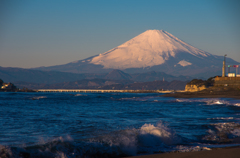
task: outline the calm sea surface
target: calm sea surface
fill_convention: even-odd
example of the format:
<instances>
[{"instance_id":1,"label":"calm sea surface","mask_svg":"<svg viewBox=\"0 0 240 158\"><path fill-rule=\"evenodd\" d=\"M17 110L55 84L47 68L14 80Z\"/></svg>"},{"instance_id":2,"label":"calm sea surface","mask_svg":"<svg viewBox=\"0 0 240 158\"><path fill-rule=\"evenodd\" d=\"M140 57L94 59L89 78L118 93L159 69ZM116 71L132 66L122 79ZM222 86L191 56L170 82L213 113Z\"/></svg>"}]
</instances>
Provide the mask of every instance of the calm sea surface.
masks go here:
<instances>
[{"instance_id":1,"label":"calm sea surface","mask_svg":"<svg viewBox=\"0 0 240 158\"><path fill-rule=\"evenodd\" d=\"M30 93L0 92L0 157L67 157L71 158L80 157L118 157L136 155L141 155L165 152L178 151L182 152L204 150L208 150L213 147L220 147L240 145L240 100L221 98L183 99L160 97L161 94L109 93Z\"/></svg>"}]
</instances>

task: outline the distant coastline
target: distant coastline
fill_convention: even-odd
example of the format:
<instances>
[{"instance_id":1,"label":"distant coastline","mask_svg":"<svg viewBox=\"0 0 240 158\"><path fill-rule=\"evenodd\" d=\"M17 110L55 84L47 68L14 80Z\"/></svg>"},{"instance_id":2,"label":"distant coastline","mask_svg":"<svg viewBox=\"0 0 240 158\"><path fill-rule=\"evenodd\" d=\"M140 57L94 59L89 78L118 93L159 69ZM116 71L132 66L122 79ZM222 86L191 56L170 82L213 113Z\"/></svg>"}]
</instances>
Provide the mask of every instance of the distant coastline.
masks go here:
<instances>
[{"instance_id":1,"label":"distant coastline","mask_svg":"<svg viewBox=\"0 0 240 158\"><path fill-rule=\"evenodd\" d=\"M0 89L0 92L37 92L35 90L27 89Z\"/></svg>"}]
</instances>

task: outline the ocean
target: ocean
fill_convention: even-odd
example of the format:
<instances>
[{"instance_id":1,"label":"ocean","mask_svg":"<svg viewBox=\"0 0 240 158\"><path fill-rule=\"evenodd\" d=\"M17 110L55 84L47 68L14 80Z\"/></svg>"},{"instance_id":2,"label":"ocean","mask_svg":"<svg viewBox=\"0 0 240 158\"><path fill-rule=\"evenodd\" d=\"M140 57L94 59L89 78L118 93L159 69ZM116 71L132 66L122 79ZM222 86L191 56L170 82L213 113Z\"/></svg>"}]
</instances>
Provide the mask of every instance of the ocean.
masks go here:
<instances>
[{"instance_id":1,"label":"ocean","mask_svg":"<svg viewBox=\"0 0 240 158\"><path fill-rule=\"evenodd\" d=\"M225 98L195 98L187 99L164 97L157 93L35 93L13 92L0 92L0 157L50 157L69 158L82 157L86 158L115 157L119 157L139 155L144 155L167 152L185 152L205 150L211 150L211 148L238 146L240 145L240 100Z\"/></svg>"}]
</instances>

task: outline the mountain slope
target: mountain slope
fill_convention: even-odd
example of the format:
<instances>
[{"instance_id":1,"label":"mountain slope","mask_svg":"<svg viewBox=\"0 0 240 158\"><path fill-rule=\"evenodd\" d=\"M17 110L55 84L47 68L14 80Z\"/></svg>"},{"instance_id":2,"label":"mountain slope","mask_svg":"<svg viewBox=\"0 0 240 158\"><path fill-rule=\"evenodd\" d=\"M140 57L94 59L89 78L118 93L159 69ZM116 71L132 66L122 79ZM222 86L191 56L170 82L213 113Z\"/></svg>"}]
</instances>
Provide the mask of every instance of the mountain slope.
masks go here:
<instances>
[{"instance_id":1,"label":"mountain slope","mask_svg":"<svg viewBox=\"0 0 240 158\"><path fill-rule=\"evenodd\" d=\"M79 73L108 73L115 69L119 69L125 72L130 73L140 73L152 71L159 71L164 72L168 74L176 76L181 75L187 76L204 77L206 78L217 75L221 75L220 70L221 72L223 57L221 56L217 56L196 48L186 43L169 33L165 31L161 30L147 30L141 34L118 46L104 53L90 57L86 59L73 62L64 65L60 65L48 67L35 68L39 70L50 71L57 71ZM239 63L227 57L227 64L231 65Z\"/></svg>"},{"instance_id":2,"label":"mountain slope","mask_svg":"<svg viewBox=\"0 0 240 158\"><path fill-rule=\"evenodd\" d=\"M161 80L161 81L163 80L168 81L179 80L183 81L190 80L193 78L186 76L180 76L176 77L172 75L167 74L163 72L150 71L150 72L143 73L139 73L131 74L132 78L132 80L140 82L144 82L153 81Z\"/></svg>"},{"instance_id":3,"label":"mountain slope","mask_svg":"<svg viewBox=\"0 0 240 158\"><path fill-rule=\"evenodd\" d=\"M201 58L211 56L211 54L205 52L196 48L195 48L179 39L167 32L162 30L149 30L115 48L109 51L92 58L91 63L98 65L102 65L106 68L122 69L133 68L141 68L150 67L163 64L167 60L171 57L175 57L178 52L186 52L196 57ZM184 60L182 60L178 63L183 66L191 65L191 63Z\"/></svg>"},{"instance_id":4,"label":"mountain slope","mask_svg":"<svg viewBox=\"0 0 240 158\"><path fill-rule=\"evenodd\" d=\"M129 74L125 73L122 71L116 69L114 70L113 70L107 74L104 78L106 79L121 80L131 80L132 78L133 77Z\"/></svg>"}]
</instances>

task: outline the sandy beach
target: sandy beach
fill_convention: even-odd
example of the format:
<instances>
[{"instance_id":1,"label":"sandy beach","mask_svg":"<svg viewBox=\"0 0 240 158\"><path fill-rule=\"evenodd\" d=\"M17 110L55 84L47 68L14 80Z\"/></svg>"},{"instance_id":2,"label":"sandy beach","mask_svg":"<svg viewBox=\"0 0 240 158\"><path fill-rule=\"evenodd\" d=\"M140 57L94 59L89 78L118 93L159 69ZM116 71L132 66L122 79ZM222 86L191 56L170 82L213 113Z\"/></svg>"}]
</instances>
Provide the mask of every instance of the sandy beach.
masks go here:
<instances>
[{"instance_id":1,"label":"sandy beach","mask_svg":"<svg viewBox=\"0 0 240 158\"><path fill-rule=\"evenodd\" d=\"M167 153L159 154L147 155L139 156L127 157L130 158L240 158L240 149L239 147L235 147L233 148L216 148L211 150L199 151L192 152L174 153Z\"/></svg>"}]
</instances>

